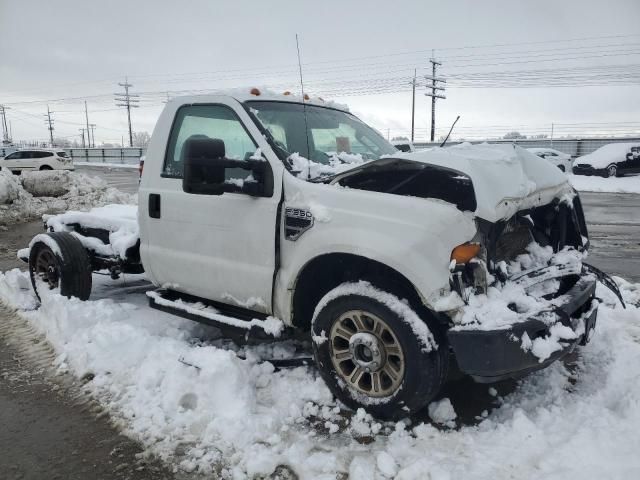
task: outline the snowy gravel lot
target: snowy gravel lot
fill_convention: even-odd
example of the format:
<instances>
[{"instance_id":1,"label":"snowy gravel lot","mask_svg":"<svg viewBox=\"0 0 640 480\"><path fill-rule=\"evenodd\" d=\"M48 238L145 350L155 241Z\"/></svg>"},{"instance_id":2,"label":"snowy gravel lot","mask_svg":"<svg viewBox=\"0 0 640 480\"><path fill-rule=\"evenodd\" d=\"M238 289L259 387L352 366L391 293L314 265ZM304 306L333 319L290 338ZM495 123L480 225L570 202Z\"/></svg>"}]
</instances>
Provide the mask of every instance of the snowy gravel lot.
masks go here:
<instances>
[{"instance_id":1,"label":"snowy gravel lot","mask_svg":"<svg viewBox=\"0 0 640 480\"><path fill-rule=\"evenodd\" d=\"M87 386L127 433L182 470L220 473L225 478L244 478L271 474L282 464L302 478L332 478L345 473L354 479L385 478L415 479L496 478L637 478L640 474L640 435L637 431L640 419L640 285L618 280L630 305L624 311L606 290L597 292L604 299L594 340L580 352L572 366L559 363L520 382L513 393L495 399L490 409L474 420L464 422L455 416L456 403L432 404L430 413L439 423L415 420L382 425L361 411L352 415L336 404L312 366L278 371L261 357L290 355L293 349L288 344L241 348L243 359L234 353L238 348L217 337L214 330L149 309L143 292L149 287L139 276L113 282L97 275L93 301L83 302L49 294L38 309L26 274L15 270L0 275L0 296L48 339L58 354L54 364L78 377L94 376Z\"/></svg>"}]
</instances>

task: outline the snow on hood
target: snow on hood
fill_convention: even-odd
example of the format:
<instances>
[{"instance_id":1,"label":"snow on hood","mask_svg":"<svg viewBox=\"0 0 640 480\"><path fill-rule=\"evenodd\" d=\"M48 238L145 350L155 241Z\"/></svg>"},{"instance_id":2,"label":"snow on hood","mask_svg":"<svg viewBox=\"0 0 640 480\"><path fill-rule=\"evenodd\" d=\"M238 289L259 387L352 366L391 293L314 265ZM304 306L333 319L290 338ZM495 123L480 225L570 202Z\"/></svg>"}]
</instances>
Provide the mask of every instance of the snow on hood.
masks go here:
<instances>
[{"instance_id":1,"label":"snow on hood","mask_svg":"<svg viewBox=\"0 0 640 480\"><path fill-rule=\"evenodd\" d=\"M574 165L590 165L596 168L605 168L613 163L624 161L626 158L626 154L629 153L632 147L640 146L640 143L612 143L603 146L591 153L578 158L575 160Z\"/></svg>"},{"instance_id":2,"label":"snow on hood","mask_svg":"<svg viewBox=\"0 0 640 480\"><path fill-rule=\"evenodd\" d=\"M509 218L520 210L548 203L552 200L573 191L564 174L551 163L516 145L491 145L487 144L473 145L466 143L443 148L435 148L408 153L396 154L394 158L405 159L453 169L467 175L472 181L476 195L477 207L475 214L479 217L492 222Z\"/></svg>"}]
</instances>

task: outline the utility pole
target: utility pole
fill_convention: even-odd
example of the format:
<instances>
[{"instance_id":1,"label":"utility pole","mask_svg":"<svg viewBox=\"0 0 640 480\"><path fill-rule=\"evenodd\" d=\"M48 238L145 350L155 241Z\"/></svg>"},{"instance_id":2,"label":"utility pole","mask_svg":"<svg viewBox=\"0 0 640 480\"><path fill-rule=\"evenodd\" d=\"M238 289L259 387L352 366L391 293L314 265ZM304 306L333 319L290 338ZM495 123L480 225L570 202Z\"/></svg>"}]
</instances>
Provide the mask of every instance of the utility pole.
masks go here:
<instances>
[{"instance_id":1,"label":"utility pole","mask_svg":"<svg viewBox=\"0 0 640 480\"><path fill-rule=\"evenodd\" d=\"M553 148L553 144L554 130L554 123L552 123L551 126L551 131L550 144L550 148Z\"/></svg>"},{"instance_id":2,"label":"utility pole","mask_svg":"<svg viewBox=\"0 0 640 480\"><path fill-rule=\"evenodd\" d=\"M446 83L445 79L436 76L436 72L437 66L441 66L442 64L434 59L432 51L432 58L429 60L432 65L432 76L425 76L426 80L431 80L431 85L427 87L431 89L431 93L425 93L426 96L430 96L432 100L431 103L431 124L430 141L434 143L435 135L435 108L436 98L446 99L446 95L435 93L438 91L444 91L445 87L439 86L438 82Z\"/></svg>"},{"instance_id":3,"label":"utility pole","mask_svg":"<svg viewBox=\"0 0 640 480\"><path fill-rule=\"evenodd\" d=\"M414 140L415 115L415 99L416 85L416 81L417 69L414 69L414 75L412 81L412 102L411 125L411 141L413 144Z\"/></svg>"},{"instance_id":4,"label":"utility pole","mask_svg":"<svg viewBox=\"0 0 640 480\"><path fill-rule=\"evenodd\" d=\"M92 148L95 148L95 139L94 130L96 126L96 124L89 124L89 126L91 130L91 139L90 144Z\"/></svg>"},{"instance_id":5,"label":"utility pole","mask_svg":"<svg viewBox=\"0 0 640 480\"><path fill-rule=\"evenodd\" d=\"M137 108L138 106L139 98L138 100L139 95L131 94L129 92L129 88L134 86L130 84L125 76L125 83L119 83L117 84L125 89L124 93L116 93L115 101L120 103L115 104L120 107L124 107L127 109L128 121L129 133L130 147L133 147L133 142L131 120L131 108Z\"/></svg>"},{"instance_id":6,"label":"utility pole","mask_svg":"<svg viewBox=\"0 0 640 480\"><path fill-rule=\"evenodd\" d=\"M6 110L9 108L2 105L0 105L0 109L1 121L3 133L3 145L7 145L11 143L11 136L8 126L7 128L6 114Z\"/></svg>"},{"instance_id":7,"label":"utility pole","mask_svg":"<svg viewBox=\"0 0 640 480\"><path fill-rule=\"evenodd\" d=\"M54 146L53 135L54 128L53 125L53 121L51 117L52 112L49 110L49 106L47 104L47 114L43 116L45 116L45 124L48 124L48 128L50 135L50 146L52 147Z\"/></svg>"},{"instance_id":8,"label":"utility pole","mask_svg":"<svg viewBox=\"0 0 640 480\"><path fill-rule=\"evenodd\" d=\"M85 105L85 114L86 124L87 140L87 144L89 148L91 147L91 143L89 135L90 130L89 127L88 112L86 99L84 103Z\"/></svg>"},{"instance_id":9,"label":"utility pole","mask_svg":"<svg viewBox=\"0 0 640 480\"><path fill-rule=\"evenodd\" d=\"M82 148L86 148L85 139L85 130L84 128L80 128L79 131L81 132L82 140Z\"/></svg>"}]
</instances>

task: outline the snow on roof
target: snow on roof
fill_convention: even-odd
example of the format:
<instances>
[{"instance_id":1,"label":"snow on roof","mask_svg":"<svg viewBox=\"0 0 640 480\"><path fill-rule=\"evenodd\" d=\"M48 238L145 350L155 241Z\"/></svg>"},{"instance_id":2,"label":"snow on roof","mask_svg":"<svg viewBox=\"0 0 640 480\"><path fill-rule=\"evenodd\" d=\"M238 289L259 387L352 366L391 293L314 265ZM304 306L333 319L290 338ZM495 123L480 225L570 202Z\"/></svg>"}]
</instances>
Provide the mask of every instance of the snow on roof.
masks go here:
<instances>
[{"instance_id":1,"label":"snow on roof","mask_svg":"<svg viewBox=\"0 0 640 480\"><path fill-rule=\"evenodd\" d=\"M322 106L349 112L349 108L347 105L323 99L324 98L310 96L305 94L306 98L303 97L290 91L285 91L279 93L265 87L245 87L243 88L223 89L214 91L210 94L196 95L189 95L188 97L207 97L212 95L221 96L230 96L241 102L250 101L274 101L294 103L304 103L317 106ZM184 99L185 97L175 97L172 101Z\"/></svg>"}]
</instances>

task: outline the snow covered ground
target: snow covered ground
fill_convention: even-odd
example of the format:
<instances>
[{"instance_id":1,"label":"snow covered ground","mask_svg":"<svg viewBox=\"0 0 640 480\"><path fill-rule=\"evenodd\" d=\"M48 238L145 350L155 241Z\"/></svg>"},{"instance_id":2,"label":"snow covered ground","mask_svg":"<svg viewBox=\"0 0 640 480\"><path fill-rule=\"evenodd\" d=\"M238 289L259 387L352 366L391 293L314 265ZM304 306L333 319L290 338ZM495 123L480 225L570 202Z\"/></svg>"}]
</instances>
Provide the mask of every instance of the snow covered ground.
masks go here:
<instances>
[{"instance_id":1,"label":"snow covered ground","mask_svg":"<svg viewBox=\"0 0 640 480\"><path fill-rule=\"evenodd\" d=\"M335 478L339 474L348 474L350 479L503 479L524 478L567 479L640 478L640 381L640 285L617 279L629 304L625 311L607 290L597 292L604 299L593 341L581 350L572 368L559 363L520 382L514 392L502 397L490 386L486 387L491 395L497 395L492 409L472 423L463 424L456 414L456 403L444 398L427 409L434 423L415 420L380 424L360 410L352 415L336 404L314 368L306 367L277 371L261 358L291 356L294 346L286 343L240 348L218 337L215 330L150 309L144 293L149 285L138 275L115 281L96 275L92 301L84 302L49 294L38 309L26 274L15 270L0 274L0 299L18 309L21 316L41 331L56 349L58 370L91 380L85 385L111 413L127 434L142 441L150 450L184 469L218 473L222 478L245 478L273 472L282 464L304 479Z\"/></svg>"},{"instance_id":2,"label":"snow covered ground","mask_svg":"<svg viewBox=\"0 0 640 480\"><path fill-rule=\"evenodd\" d=\"M5 225L37 218L47 213L54 213L70 210L87 210L92 207L110 204L137 204L137 195L124 193L115 188L111 187L102 179L75 172L28 172L22 176L18 176L5 169L0 169L0 225Z\"/></svg>"},{"instance_id":3,"label":"snow covered ground","mask_svg":"<svg viewBox=\"0 0 640 480\"><path fill-rule=\"evenodd\" d=\"M588 192L628 193L640 194L640 175L636 176L632 176L605 178L597 176L589 176L568 174L569 181L576 190Z\"/></svg>"}]
</instances>

